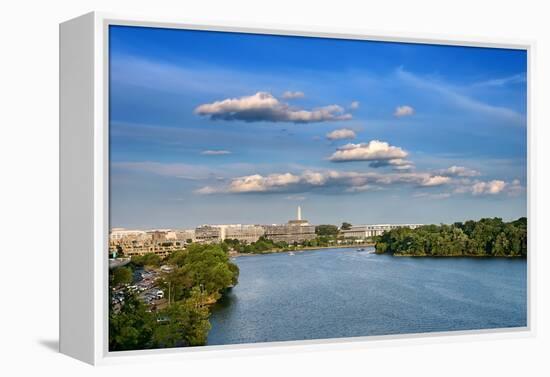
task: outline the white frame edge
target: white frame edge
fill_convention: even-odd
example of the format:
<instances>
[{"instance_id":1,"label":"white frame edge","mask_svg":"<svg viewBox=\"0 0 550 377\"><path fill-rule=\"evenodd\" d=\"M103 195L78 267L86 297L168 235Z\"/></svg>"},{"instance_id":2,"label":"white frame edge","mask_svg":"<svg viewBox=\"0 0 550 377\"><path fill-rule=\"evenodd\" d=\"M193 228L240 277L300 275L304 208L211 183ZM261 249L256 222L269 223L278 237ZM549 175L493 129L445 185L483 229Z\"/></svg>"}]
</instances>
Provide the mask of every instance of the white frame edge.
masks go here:
<instances>
[{"instance_id":1,"label":"white frame edge","mask_svg":"<svg viewBox=\"0 0 550 377\"><path fill-rule=\"evenodd\" d=\"M533 157L534 153L533 107L534 41L502 40L495 42L495 38L465 37L377 32L353 29L222 22L206 23L93 12L65 22L60 27L60 352L91 364L131 363L155 360L174 360L282 353L301 351L353 349L377 346L394 346L502 339L535 336L534 284L536 252L533 240L535 182ZM108 61L108 25L121 25L300 36L480 47L518 49L528 51L528 114L527 118L528 148L527 210L528 214L528 285L527 326L519 328L378 336L200 347L116 352L108 352L108 261L107 257L109 204ZM82 239L89 241L89 245L75 250L70 247L77 242L86 246ZM75 147L74 140L79 140L82 144ZM73 268L79 264L84 271Z\"/></svg>"}]
</instances>

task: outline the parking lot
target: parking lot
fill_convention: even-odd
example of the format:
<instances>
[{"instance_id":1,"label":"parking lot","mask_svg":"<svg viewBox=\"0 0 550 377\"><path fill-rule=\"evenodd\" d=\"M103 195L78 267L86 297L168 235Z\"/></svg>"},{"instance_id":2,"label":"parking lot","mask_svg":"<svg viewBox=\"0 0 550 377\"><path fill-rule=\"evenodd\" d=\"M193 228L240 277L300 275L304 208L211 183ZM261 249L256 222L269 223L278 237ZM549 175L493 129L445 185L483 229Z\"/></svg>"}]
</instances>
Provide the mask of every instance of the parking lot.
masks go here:
<instances>
[{"instance_id":1,"label":"parking lot","mask_svg":"<svg viewBox=\"0 0 550 377\"><path fill-rule=\"evenodd\" d=\"M167 300L165 299L164 291L157 286L157 281L159 277L159 271L151 270L139 269L134 272L133 280L133 284L113 290L112 299L112 303L115 310L119 309L124 301L125 292L131 292L136 293L143 302L149 306L149 310L152 311L156 310L164 306Z\"/></svg>"}]
</instances>

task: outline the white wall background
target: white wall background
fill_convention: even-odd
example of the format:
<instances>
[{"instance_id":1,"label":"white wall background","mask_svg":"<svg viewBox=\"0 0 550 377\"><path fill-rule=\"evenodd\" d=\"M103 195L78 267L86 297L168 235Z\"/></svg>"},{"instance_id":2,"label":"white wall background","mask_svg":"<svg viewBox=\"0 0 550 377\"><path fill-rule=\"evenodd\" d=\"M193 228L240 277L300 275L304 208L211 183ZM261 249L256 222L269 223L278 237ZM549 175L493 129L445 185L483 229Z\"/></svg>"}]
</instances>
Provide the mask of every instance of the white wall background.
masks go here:
<instances>
[{"instance_id":1,"label":"white wall background","mask_svg":"<svg viewBox=\"0 0 550 377\"><path fill-rule=\"evenodd\" d=\"M376 2L343 0L323 1L279 0L275 1L215 0L190 1L174 0L84 0L78 1L62 0L40 1L2 1L0 6L1 50L0 88L2 97L0 109L0 154L2 166L0 173L1 254L0 275L0 370L4 376L42 373L85 376L98 374L134 376L171 374L178 375L262 375L266 376L374 374L386 375L459 376L469 375L528 376L549 375L549 304L548 251L542 241L549 224L546 215L550 190L545 162L549 161L550 41L549 13L544 1L483 1L475 0L445 1L429 0L403 1L381 0ZM442 344L434 341L417 345L396 346L277 355L202 360L93 368L56 353L58 326L58 23L92 10L97 10L195 20L199 22L230 21L357 28L379 31L424 33L442 36L513 38L531 39L537 41L534 101L536 108L533 119L536 133L536 216L537 245L536 292L537 337L524 339L462 341Z\"/></svg>"}]
</instances>

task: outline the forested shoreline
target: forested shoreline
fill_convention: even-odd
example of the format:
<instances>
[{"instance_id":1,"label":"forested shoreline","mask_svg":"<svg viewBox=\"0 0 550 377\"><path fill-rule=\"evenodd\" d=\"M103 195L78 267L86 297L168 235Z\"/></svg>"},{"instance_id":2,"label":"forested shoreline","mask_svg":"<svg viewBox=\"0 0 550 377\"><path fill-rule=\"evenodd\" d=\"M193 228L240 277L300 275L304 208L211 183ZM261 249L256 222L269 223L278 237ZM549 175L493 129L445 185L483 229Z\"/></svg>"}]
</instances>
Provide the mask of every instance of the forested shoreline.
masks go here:
<instances>
[{"instance_id":1,"label":"forested shoreline","mask_svg":"<svg viewBox=\"0 0 550 377\"><path fill-rule=\"evenodd\" d=\"M171 267L162 273L156 284L166 293L167 303L161 309L152 311L135 292L124 288L124 298L119 308L114 308L111 300L109 319L109 347L110 351L205 345L211 325L209 321L210 311L209 305L216 302L222 295L224 291L238 283L239 267L230 261L226 252L219 244L211 245L191 244L184 250L177 250L163 259L154 254L133 257L128 267L120 267L110 272L110 288L123 287L133 283L133 274L137 268L159 269L162 263Z\"/></svg>"},{"instance_id":2,"label":"forested shoreline","mask_svg":"<svg viewBox=\"0 0 550 377\"><path fill-rule=\"evenodd\" d=\"M388 231L376 238L375 249L377 254L391 254L395 256L450 257L527 257L527 217L522 217L514 221L504 223L501 218L484 218L477 221L470 220L465 222L457 222L451 225L427 225L415 229L399 228Z\"/></svg>"}]
</instances>

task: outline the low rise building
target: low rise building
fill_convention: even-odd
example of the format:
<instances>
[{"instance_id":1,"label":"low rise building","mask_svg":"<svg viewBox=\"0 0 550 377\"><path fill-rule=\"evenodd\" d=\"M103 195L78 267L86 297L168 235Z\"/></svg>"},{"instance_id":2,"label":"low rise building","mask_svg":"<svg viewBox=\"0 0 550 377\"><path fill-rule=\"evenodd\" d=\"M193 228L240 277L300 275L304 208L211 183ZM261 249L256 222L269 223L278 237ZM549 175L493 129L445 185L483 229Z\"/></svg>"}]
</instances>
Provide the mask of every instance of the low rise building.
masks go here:
<instances>
[{"instance_id":1,"label":"low rise building","mask_svg":"<svg viewBox=\"0 0 550 377\"><path fill-rule=\"evenodd\" d=\"M243 243L250 243L258 241L259 238L265 234L265 230L262 226L256 225L239 225L230 225L222 227L222 240L229 239L236 239Z\"/></svg>"},{"instance_id":2,"label":"low rise building","mask_svg":"<svg viewBox=\"0 0 550 377\"><path fill-rule=\"evenodd\" d=\"M109 244L109 254L114 255L132 256L153 253L161 256L165 256L172 251L184 248L184 243L175 238L171 231L167 230L154 230L150 231L134 230L128 230L120 228L113 228L110 235Z\"/></svg>"},{"instance_id":3,"label":"low rise building","mask_svg":"<svg viewBox=\"0 0 550 377\"><path fill-rule=\"evenodd\" d=\"M340 232L344 238L350 238L363 240L369 238L382 235L386 231L399 228L407 228L414 229L419 227L424 224L370 224L368 225L355 225L348 229L344 229L340 230Z\"/></svg>"},{"instance_id":4,"label":"low rise building","mask_svg":"<svg viewBox=\"0 0 550 377\"><path fill-rule=\"evenodd\" d=\"M204 225L196 228L195 231L195 238L196 242L201 243L216 243L222 241L222 231L220 227L213 226L209 225Z\"/></svg>"}]
</instances>

